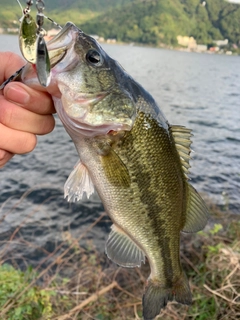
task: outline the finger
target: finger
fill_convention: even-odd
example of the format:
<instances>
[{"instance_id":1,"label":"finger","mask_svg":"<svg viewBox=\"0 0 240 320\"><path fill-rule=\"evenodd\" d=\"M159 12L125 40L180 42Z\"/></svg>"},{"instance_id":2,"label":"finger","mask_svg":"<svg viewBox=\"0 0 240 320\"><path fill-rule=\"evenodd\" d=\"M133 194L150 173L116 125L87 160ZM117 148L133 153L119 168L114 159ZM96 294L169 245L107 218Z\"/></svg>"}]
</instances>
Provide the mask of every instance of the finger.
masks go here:
<instances>
[{"instance_id":1,"label":"finger","mask_svg":"<svg viewBox=\"0 0 240 320\"><path fill-rule=\"evenodd\" d=\"M26 63L20 56L14 53L10 52L0 52L0 67L1 71L0 76L0 83L1 83L7 79Z\"/></svg>"},{"instance_id":2,"label":"finger","mask_svg":"<svg viewBox=\"0 0 240 320\"><path fill-rule=\"evenodd\" d=\"M11 153L23 154L26 153L31 152L35 147L37 142L37 138L34 134L25 132L19 131L9 128L5 126L0 123L0 130L1 134L0 139L0 149L5 150Z\"/></svg>"},{"instance_id":3,"label":"finger","mask_svg":"<svg viewBox=\"0 0 240 320\"><path fill-rule=\"evenodd\" d=\"M0 148L0 168L1 168L15 155L11 153L4 150L1 150Z\"/></svg>"},{"instance_id":4,"label":"finger","mask_svg":"<svg viewBox=\"0 0 240 320\"><path fill-rule=\"evenodd\" d=\"M4 90L4 95L7 100L17 103L24 107L26 109L38 114L51 114L56 112L53 103L51 96L49 94L32 89L22 83L14 82L12 82L7 85Z\"/></svg>"},{"instance_id":5,"label":"finger","mask_svg":"<svg viewBox=\"0 0 240 320\"><path fill-rule=\"evenodd\" d=\"M41 115L34 113L8 101L4 99L4 97L0 95L0 123L12 129L23 131L30 133L41 135L51 132L53 130L55 122L52 115Z\"/></svg>"}]
</instances>

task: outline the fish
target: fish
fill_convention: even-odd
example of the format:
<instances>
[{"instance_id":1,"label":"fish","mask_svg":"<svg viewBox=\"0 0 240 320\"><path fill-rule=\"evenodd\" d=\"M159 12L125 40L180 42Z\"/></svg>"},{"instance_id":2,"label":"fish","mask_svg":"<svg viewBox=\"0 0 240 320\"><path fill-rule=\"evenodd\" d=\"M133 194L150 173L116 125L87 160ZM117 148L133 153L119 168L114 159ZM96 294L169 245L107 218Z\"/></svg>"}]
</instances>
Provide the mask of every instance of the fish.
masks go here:
<instances>
[{"instance_id":1,"label":"fish","mask_svg":"<svg viewBox=\"0 0 240 320\"><path fill-rule=\"evenodd\" d=\"M69 21L58 34L46 44L51 65L51 83L44 89L52 96L57 113L67 131L74 143L79 156L79 160L66 182L64 188L65 197L70 201L79 201L85 196L90 197L96 190L113 224L106 243L105 251L108 258L118 265L125 267L139 267L147 260L150 266L150 270L142 300L144 320L153 320L172 299L184 305L191 305L192 296L188 281L180 261L180 238L181 232L193 233L203 229L207 223L209 212L206 204L189 181L188 177L191 155L191 130L181 125L170 125L153 97L138 83L131 77L121 65L107 54L96 40L86 34ZM32 87L39 88L39 84L34 66L29 63L22 70L21 81Z\"/></svg>"}]
</instances>

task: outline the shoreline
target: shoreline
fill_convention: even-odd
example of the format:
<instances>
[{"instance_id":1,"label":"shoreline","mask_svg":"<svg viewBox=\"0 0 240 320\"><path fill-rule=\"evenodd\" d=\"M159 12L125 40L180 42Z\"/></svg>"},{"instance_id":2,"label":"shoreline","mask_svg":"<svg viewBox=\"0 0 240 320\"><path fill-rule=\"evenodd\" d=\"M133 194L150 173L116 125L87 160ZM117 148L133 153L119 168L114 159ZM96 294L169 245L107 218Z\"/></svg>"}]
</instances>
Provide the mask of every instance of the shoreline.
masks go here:
<instances>
[{"instance_id":1,"label":"shoreline","mask_svg":"<svg viewBox=\"0 0 240 320\"><path fill-rule=\"evenodd\" d=\"M4 257L4 247L0 252L1 261L0 266L0 309L1 320L18 319L36 320L41 318L62 320L73 319L85 319L86 315L90 316L95 319L140 320L142 316L142 305L141 301L149 271L148 263L144 264L139 268L122 268L109 261L104 254L97 251L90 241L85 249L81 245L81 236L74 239L70 232L65 233L65 238L52 253L46 251L46 257L34 268L27 264L23 271L18 268L18 259L12 256ZM240 271L239 265L240 251L240 223L238 217L229 222L230 213L214 211L213 215L215 222L197 234L182 234L180 252L183 268L187 275L193 296L193 302L191 306L184 306L172 301L162 310L158 319L173 320L192 318L203 313L209 320L213 318L235 320L240 309L240 287L239 283ZM10 241L24 243L24 239L18 239L15 234ZM42 265L43 261L47 262L46 267Z\"/></svg>"},{"instance_id":2,"label":"shoreline","mask_svg":"<svg viewBox=\"0 0 240 320\"><path fill-rule=\"evenodd\" d=\"M125 42L111 41L111 39L109 39L102 41L98 41L98 39L96 39L100 44L117 45L122 45L140 47L152 48L161 49L171 50L184 52L191 53L196 53L207 54L214 55L212 54L221 55L225 55L232 56L232 55L236 56L240 55L240 51L239 53L228 50L225 51L222 49L218 51L206 50L207 51L197 50L191 49L180 46L176 47L163 44L162 44L158 46L150 44L147 44L135 42ZM1 33L0 36L3 35L9 35L18 36L18 33ZM47 36L44 38L48 41L54 36Z\"/></svg>"}]
</instances>

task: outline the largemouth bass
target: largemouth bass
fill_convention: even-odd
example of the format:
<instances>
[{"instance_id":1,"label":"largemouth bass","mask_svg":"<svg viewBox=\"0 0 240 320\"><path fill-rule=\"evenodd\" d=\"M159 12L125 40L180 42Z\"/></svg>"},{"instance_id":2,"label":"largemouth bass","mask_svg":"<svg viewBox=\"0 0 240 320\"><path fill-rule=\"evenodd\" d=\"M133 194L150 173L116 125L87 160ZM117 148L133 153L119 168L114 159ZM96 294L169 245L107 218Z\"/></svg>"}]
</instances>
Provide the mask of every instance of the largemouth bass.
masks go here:
<instances>
[{"instance_id":1,"label":"largemouth bass","mask_svg":"<svg viewBox=\"0 0 240 320\"><path fill-rule=\"evenodd\" d=\"M69 177L65 185L65 196L70 200L80 200L85 193L88 197L93 193L95 187L113 224L105 249L107 256L118 265L125 267L140 266L147 256L151 271L143 297L143 316L145 320L154 319L167 304L174 299L180 303L189 305L192 300L190 289L180 261L180 232L197 232L206 226L208 209L196 190L189 184L187 176L189 167L191 136L191 130L181 126L171 126L152 97L114 60L108 56L98 43L71 23L67 23L60 33L47 44L51 65L51 81L46 90L52 95L57 112L64 126L75 144L80 160ZM39 87L35 68L29 63L23 70L21 77L22 81L30 86Z\"/></svg>"}]
</instances>

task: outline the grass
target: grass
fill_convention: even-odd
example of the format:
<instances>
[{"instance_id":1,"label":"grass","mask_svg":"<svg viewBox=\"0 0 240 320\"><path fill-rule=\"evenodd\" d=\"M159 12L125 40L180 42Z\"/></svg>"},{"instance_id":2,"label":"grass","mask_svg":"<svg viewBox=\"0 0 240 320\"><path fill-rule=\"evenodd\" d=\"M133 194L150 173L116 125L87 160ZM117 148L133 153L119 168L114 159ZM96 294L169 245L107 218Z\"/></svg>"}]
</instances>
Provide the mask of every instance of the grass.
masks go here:
<instances>
[{"instance_id":1,"label":"grass","mask_svg":"<svg viewBox=\"0 0 240 320\"><path fill-rule=\"evenodd\" d=\"M45 257L33 268L26 263L26 269L21 271L18 265L19 257L14 258L14 252L10 258L8 249L17 244L27 246L34 246L21 235L21 228L28 222L26 218L6 241L2 242L0 253L0 319L4 320L39 319L63 320L76 319L86 320L90 319L101 320L136 320L141 319L142 311L141 300L149 270L148 263L139 268L127 269L118 267L109 261L104 255L99 253L89 241L85 247L81 246L83 234L77 238L72 237L71 231L63 232L63 240L58 243L52 252L44 251ZM211 207L214 217L205 230L193 235L182 234L181 257L184 269L188 276L193 296L193 304L189 307L172 302L162 311L158 318L166 320L186 320L190 319L205 320L211 319L222 320L234 320L240 318L240 224L239 217L232 216L226 212L219 212L216 208ZM85 235L98 223L107 217L103 213L90 227L85 230ZM6 215L1 217L3 222ZM34 209L32 214L37 214ZM41 211L41 206L37 209Z\"/></svg>"}]
</instances>

